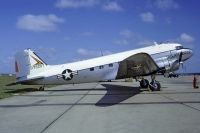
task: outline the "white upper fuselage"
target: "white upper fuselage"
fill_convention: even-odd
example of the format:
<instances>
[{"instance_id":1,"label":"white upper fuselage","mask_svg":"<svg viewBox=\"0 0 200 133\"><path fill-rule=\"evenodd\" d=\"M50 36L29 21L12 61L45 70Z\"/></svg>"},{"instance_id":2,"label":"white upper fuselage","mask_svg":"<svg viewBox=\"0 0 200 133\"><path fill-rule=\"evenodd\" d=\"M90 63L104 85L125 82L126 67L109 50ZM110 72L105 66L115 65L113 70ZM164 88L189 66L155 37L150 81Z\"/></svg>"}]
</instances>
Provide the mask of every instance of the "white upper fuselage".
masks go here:
<instances>
[{"instance_id":1,"label":"white upper fuselage","mask_svg":"<svg viewBox=\"0 0 200 133\"><path fill-rule=\"evenodd\" d=\"M56 84L75 83L79 83L78 81L88 82L93 81L108 80L114 79L116 78L119 66L119 62L120 62L133 55L140 53L145 53L151 56L151 57L155 62L159 68L166 68L166 70L173 71L177 70L180 66L178 64L178 68L173 66L177 65L177 61L179 58L180 53L182 52L182 56L181 61L182 62L188 59L192 56L192 50L183 48L181 44L173 43L166 43L164 44L160 44L128 51L109 55L99 57L87 60L70 63L59 65L47 65L44 71L39 73L32 74L27 76L27 80L28 78L41 77L45 77L47 78L41 81L40 80L40 84L51 84L49 83ZM66 81L62 79L58 78L60 77L65 76L71 76L67 73L63 73L63 71L67 69L73 71L74 75L72 80ZM114 66L109 66L109 64L111 64ZM95 70L90 70L93 69Z\"/></svg>"}]
</instances>

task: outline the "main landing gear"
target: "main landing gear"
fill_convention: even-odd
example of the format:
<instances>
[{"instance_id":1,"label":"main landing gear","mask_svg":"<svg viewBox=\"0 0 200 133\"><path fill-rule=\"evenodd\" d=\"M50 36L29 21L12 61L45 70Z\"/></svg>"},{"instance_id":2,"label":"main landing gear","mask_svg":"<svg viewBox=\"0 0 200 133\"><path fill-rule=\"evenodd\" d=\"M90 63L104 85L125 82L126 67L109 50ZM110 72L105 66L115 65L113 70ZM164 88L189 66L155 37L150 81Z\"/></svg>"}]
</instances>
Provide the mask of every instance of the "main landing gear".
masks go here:
<instances>
[{"instance_id":1,"label":"main landing gear","mask_svg":"<svg viewBox=\"0 0 200 133\"><path fill-rule=\"evenodd\" d=\"M146 79L142 78L142 80L140 82L140 87L143 88L148 88L148 86L150 90L153 91L160 91L161 87L161 84L157 81L155 79L155 75L151 75L151 80L153 80L149 83L150 82Z\"/></svg>"}]
</instances>

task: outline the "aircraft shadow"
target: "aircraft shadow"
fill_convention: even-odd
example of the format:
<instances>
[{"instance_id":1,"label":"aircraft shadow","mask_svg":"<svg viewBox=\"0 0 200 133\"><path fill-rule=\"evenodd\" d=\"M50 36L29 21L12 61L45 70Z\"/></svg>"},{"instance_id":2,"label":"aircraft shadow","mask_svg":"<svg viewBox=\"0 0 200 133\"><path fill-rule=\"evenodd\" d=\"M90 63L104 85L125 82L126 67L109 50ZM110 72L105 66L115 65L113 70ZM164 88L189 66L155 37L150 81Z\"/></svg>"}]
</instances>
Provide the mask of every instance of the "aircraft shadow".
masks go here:
<instances>
[{"instance_id":1,"label":"aircraft shadow","mask_svg":"<svg viewBox=\"0 0 200 133\"><path fill-rule=\"evenodd\" d=\"M101 84L105 87L106 87L107 92L95 105L100 107L104 107L111 106L118 104L123 101L142 92L139 87L132 87L116 85L106 84Z\"/></svg>"},{"instance_id":2,"label":"aircraft shadow","mask_svg":"<svg viewBox=\"0 0 200 133\"><path fill-rule=\"evenodd\" d=\"M90 89L69 89L65 88L67 89L57 90L43 90L46 92L66 92L64 91L69 92L67 91L71 92L70 91L74 92L79 91L105 91L107 90L103 88L101 89L92 89L94 88Z\"/></svg>"}]
</instances>

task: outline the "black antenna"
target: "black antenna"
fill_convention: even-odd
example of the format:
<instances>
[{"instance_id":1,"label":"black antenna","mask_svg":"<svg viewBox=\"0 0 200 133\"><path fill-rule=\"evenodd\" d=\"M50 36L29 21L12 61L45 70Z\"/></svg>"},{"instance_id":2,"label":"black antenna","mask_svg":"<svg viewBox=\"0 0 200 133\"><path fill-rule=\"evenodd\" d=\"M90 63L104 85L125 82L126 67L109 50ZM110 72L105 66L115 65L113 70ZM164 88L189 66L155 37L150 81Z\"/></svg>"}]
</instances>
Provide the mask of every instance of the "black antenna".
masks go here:
<instances>
[{"instance_id":1,"label":"black antenna","mask_svg":"<svg viewBox=\"0 0 200 133\"><path fill-rule=\"evenodd\" d=\"M103 56L103 53L101 49L101 56Z\"/></svg>"}]
</instances>

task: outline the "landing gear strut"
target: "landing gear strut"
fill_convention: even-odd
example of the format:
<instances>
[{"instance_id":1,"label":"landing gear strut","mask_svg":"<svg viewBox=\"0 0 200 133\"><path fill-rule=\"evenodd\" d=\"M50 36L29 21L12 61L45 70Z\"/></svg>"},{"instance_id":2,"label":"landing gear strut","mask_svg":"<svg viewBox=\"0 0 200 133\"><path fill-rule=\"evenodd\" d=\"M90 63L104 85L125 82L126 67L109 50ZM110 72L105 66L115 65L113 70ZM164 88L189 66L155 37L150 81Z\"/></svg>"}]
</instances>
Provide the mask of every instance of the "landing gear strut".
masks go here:
<instances>
[{"instance_id":1,"label":"landing gear strut","mask_svg":"<svg viewBox=\"0 0 200 133\"><path fill-rule=\"evenodd\" d=\"M40 87L39 88L38 90L40 91L44 91L45 85L44 85Z\"/></svg>"}]
</instances>

